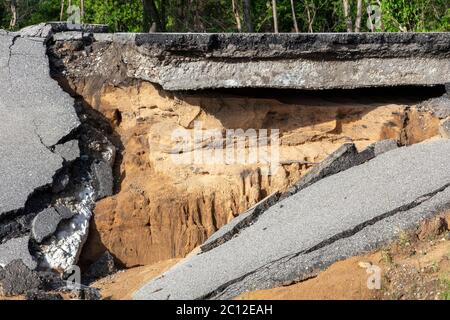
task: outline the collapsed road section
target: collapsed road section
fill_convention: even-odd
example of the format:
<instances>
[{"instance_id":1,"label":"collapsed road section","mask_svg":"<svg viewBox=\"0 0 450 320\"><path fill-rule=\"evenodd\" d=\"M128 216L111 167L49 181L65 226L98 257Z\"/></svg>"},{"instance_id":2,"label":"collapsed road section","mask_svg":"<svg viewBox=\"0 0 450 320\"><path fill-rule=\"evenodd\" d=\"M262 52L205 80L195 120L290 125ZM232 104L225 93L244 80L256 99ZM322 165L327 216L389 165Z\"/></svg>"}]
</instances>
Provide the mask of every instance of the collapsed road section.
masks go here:
<instances>
[{"instance_id":1,"label":"collapsed road section","mask_svg":"<svg viewBox=\"0 0 450 320\"><path fill-rule=\"evenodd\" d=\"M42 24L14 33L0 32L0 114L5 121L0 130L0 286L6 295L20 294L44 285L47 271L60 275L76 264L85 268L100 261L130 268L186 255L200 245L203 253L190 258L136 293L136 298L229 298L248 290L299 281L334 261L374 247L395 237L397 229L405 228L447 206L448 169L448 140L427 141L450 137L450 100L444 84L450 82L449 34L323 34L309 35L107 34L102 26L82 26L70 30L66 24ZM199 122L203 125L200 131L238 129L279 129L280 165L276 175L262 175L262 163L194 163L180 164L172 161L172 132L179 130L193 135ZM194 140L191 151L208 149L207 137Z\"/></svg>"},{"instance_id":2,"label":"collapsed road section","mask_svg":"<svg viewBox=\"0 0 450 320\"><path fill-rule=\"evenodd\" d=\"M365 163L325 178L269 207L256 221L240 229L233 237L212 249L187 258L159 277L147 284L134 295L135 299L229 299L247 291L274 287L303 280L336 261L373 249L394 238L401 231L417 225L419 221L450 208L450 141L445 139L391 150Z\"/></svg>"},{"instance_id":3,"label":"collapsed road section","mask_svg":"<svg viewBox=\"0 0 450 320\"><path fill-rule=\"evenodd\" d=\"M113 150L103 157L98 155L102 150L95 150L105 139L99 131L91 128L86 121L80 121L81 110L70 95L65 92L50 76L49 60L46 53L48 40L52 33L52 25L42 25L25 29L18 33L0 32L0 115L4 121L0 129L0 269L2 273L13 274L22 276L9 278L2 275L2 294L20 293L26 289L36 289L44 284L40 281L27 281L26 273L35 280L39 278L33 270L41 271L51 269L63 272L76 264L83 245L87 237L90 216L95 200L102 197L102 188L108 190L104 196L112 192L112 170L110 164L102 165L114 157ZM17 274L10 269L22 271Z\"/></svg>"}]
</instances>

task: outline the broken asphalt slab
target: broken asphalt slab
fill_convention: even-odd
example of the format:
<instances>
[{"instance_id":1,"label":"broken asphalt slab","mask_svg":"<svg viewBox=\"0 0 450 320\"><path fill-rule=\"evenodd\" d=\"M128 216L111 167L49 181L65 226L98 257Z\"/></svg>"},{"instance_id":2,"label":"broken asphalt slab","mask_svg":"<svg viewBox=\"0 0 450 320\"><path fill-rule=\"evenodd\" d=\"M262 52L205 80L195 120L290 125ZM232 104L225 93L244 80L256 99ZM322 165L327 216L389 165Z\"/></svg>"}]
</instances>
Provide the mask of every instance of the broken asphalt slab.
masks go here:
<instances>
[{"instance_id":1,"label":"broken asphalt slab","mask_svg":"<svg viewBox=\"0 0 450 320\"><path fill-rule=\"evenodd\" d=\"M156 279L148 283L135 293L134 299L176 299L231 298L246 291L273 287L302 280L319 270L336 261L374 248L394 238L400 231L413 226L423 219L450 207L450 140L438 140L431 142L396 149L385 153L365 163L321 180L276 204L263 213L255 223L243 229L233 238L211 250L186 259Z\"/></svg>"},{"instance_id":2,"label":"broken asphalt slab","mask_svg":"<svg viewBox=\"0 0 450 320\"><path fill-rule=\"evenodd\" d=\"M34 260L29 251L29 236L24 236L19 238L14 238L0 245L0 266L4 267L14 260L21 260L27 267L31 269L35 269L37 265L36 261Z\"/></svg>"},{"instance_id":3,"label":"broken asphalt slab","mask_svg":"<svg viewBox=\"0 0 450 320\"><path fill-rule=\"evenodd\" d=\"M56 81L51 78L49 72L49 62L46 53L45 38L27 37L18 33L1 32L0 37L0 115L2 122L0 129L0 188L0 215L24 208L26 202L32 193L42 187L51 184L55 174L63 165L62 157L52 152L51 147L78 127L79 121L73 106L73 99L59 87Z\"/></svg>"}]
</instances>

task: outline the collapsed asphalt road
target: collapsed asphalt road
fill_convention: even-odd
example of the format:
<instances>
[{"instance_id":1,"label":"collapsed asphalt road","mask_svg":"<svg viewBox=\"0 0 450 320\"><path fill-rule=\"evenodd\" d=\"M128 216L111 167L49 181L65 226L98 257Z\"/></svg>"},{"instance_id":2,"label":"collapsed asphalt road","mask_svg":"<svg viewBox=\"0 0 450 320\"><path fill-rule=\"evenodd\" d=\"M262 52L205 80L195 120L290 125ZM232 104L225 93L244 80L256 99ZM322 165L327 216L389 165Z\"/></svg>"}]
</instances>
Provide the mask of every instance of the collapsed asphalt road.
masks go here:
<instances>
[{"instance_id":1,"label":"collapsed asphalt road","mask_svg":"<svg viewBox=\"0 0 450 320\"><path fill-rule=\"evenodd\" d=\"M0 128L1 147L0 153L0 215L24 208L26 201L35 190L51 183L54 175L63 165L63 158L59 155L49 150L79 125L79 121L73 106L74 100L58 86L57 82L51 79L49 73L49 63L46 53L45 38L22 37L18 34L10 34L3 32L0 36L0 114L2 121Z\"/></svg>"},{"instance_id":2,"label":"collapsed asphalt road","mask_svg":"<svg viewBox=\"0 0 450 320\"><path fill-rule=\"evenodd\" d=\"M450 207L450 139L431 142L401 148L387 152L363 164L323 179L291 196L280 201L261 214L257 221L243 229L231 239L208 251L186 259L158 278L148 283L135 294L134 299L228 299L246 291L273 287L301 280L336 261L377 247L396 236L399 232L415 225L421 220Z\"/></svg>"},{"instance_id":3,"label":"collapsed asphalt road","mask_svg":"<svg viewBox=\"0 0 450 320\"><path fill-rule=\"evenodd\" d=\"M112 193L112 166L114 161L115 149L100 130L92 127L87 116L80 121L79 114L84 112L79 103L63 90L50 74L51 68L47 54L47 46L54 33L68 27L63 24L39 24L13 33L0 30L0 115L3 121L0 130L0 269L19 259L30 269L43 269L66 270L76 263L87 236L91 212L96 200Z\"/></svg>"}]
</instances>

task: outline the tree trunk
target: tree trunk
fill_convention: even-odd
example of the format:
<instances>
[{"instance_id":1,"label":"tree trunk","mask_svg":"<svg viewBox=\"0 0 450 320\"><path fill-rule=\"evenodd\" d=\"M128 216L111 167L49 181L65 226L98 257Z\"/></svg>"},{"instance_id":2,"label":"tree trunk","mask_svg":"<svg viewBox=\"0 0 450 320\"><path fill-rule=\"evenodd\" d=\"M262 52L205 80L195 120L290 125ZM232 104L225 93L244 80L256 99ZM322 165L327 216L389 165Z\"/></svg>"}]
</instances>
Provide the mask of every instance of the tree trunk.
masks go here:
<instances>
[{"instance_id":1,"label":"tree trunk","mask_svg":"<svg viewBox=\"0 0 450 320\"><path fill-rule=\"evenodd\" d=\"M84 7L84 0L80 0L80 17L81 23L84 23L84 12L85 14Z\"/></svg>"},{"instance_id":2,"label":"tree trunk","mask_svg":"<svg viewBox=\"0 0 450 320\"><path fill-rule=\"evenodd\" d=\"M143 8L143 16L142 31L146 33L147 32L150 30L152 22L151 16L150 14L149 1L145 0L142 0Z\"/></svg>"},{"instance_id":3,"label":"tree trunk","mask_svg":"<svg viewBox=\"0 0 450 320\"><path fill-rule=\"evenodd\" d=\"M369 30L370 28L371 32L375 32L376 31L375 27L374 22L372 19L372 8L370 4L367 7L368 18L368 22Z\"/></svg>"},{"instance_id":4,"label":"tree trunk","mask_svg":"<svg viewBox=\"0 0 450 320\"><path fill-rule=\"evenodd\" d=\"M251 0L243 0L243 8L244 22L246 27L246 31L252 33L250 32L254 32L252 21L251 12Z\"/></svg>"},{"instance_id":5,"label":"tree trunk","mask_svg":"<svg viewBox=\"0 0 450 320\"><path fill-rule=\"evenodd\" d=\"M305 0L305 7L307 12L308 24L308 31L309 33L313 33L313 25L316 12L315 6L314 9L314 13L312 16L310 8L310 4ZM314 2L313 5L314 7Z\"/></svg>"},{"instance_id":6,"label":"tree trunk","mask_svg":"<svg viewBox=\"0 0 450 320\"><path fill-rule=\"evenodd\" d=\"M166 0L161 0L160 3L160 15L161 27L161 31L164 32L166 31L166 24L167 20L166 13Z\"/></svg>"},{"instance_id":7,"label":"tree trunk","mask_svg":"<svg viewBox=\"0 0 450 320\"><path fill-rule=\"evenodd\" d=\"M299 33L299 30L297 21L296 17L295 8L294 0L291 0L292 17L293 21L294 29L296 33Z\"/></svg>"},{"instance_id":8,"label":"tree trunk","mask_svg":"<svg viewBox=\"0 0 450 320\"><path fill-rule=\"evenodd\" d=\"M355 24L355 32L359 32L361 31L361 27L362 11L362 0L357 0L357 14Z\"/></svg>"},{"instance_id":9,"label":"tree trunk","mask_svg":"<svg viewBox=\"0 0 450 320\"><path fill-rule=\"evenodd\" d=\"M241 20L240 16L239 9L236 3L236 0L232 0L232 8L236 23L236 26L239 33L242 31Z\"/></svg>"},{"instance_id":10,"label":"tree trunk","mask_svg":"<svg viewBox=\"0 0 450 320\"><path fill-rule=\"evenodd\" d=\"M343 5L344 15L346 22L347 28L347 32L353 32L352 19L350 15L349 8L349 4L348 0L343 0Z\"/></svg>"},{"instance_id":11,"label":"tree trunk","mask_svg":"<svg viewBox=\"0 0 450 320\"><path fill-rule=\"evenodd\" d=\"M380 15L381 31L384 32L385 32L385 28L382 17L382 5L380 0L377 0L377 4L379 5L380 11Z\"/></svg>"},{"instance_id":12,"label":"tree trunk","mask_svg":"<svg viewBox=\"0 0 450 320\"><path fill-rule=\"evenodd\" d=\"M10 28L14 28L16 26L17 22L17 5L16 0L11 0L11 2L10 7L12 16L11 17L10 24Z\"/></svg>"},{"instance_id":13,"label":"tree trunk","mask_svg":"<svg viewBox=\"0 0 450 320\"><path fill-rule=\"evenodd\" d=\"M278 25L277 8L277 4L276 0L272 0L273 19L274 27L274 32L277 33L278 33Z\"/></svg>"},{"instance_id":14,"label":"tree trunk","mask_svg":"<svg viewBox=\"0 0 450 320\"><path fill-rule=\"evenodd\" d=\"M156 30L151 30L154 31L163 31L163 29L157 8L155 3L154 0L143 0L144 16L144 20L143 24L144 32L149 32L152 27L153 23L155 24L156 28Z\"/></svg>"},{"instance_id":15,"label":"tree trunk","mask_svg":"<svg viewBox=\"0 0 450 320\"><path fill-rule=\"evenodd\" d=\"M61 0L61 4L60 17L60 21L63 21L64 13L64 7L65 3L64 2L66 1L62 0Z\"/></svg>"}]
</instances>

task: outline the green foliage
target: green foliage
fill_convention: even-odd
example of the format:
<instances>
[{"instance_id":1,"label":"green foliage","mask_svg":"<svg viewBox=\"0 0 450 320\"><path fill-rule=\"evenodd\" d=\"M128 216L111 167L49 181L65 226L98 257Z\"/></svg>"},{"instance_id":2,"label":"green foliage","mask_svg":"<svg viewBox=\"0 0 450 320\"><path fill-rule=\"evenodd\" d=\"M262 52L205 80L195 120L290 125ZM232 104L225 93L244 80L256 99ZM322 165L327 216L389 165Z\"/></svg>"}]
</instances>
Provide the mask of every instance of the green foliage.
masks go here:
<instances>
[{"instance_id":1,"label":"green foliage","mask_svg":"<svg viewBox=\"0 0 450 320\"><path fill-rule=\"evenodd\" d=\"M383 0L382 3L383 21L387 31L395 32L398 31L412 31L416 32L437 31L450 31L450 2L447 0Z\"/></svg>"},{"instance_id":2,"label":"green foliage","mask_svg":"<svg viewBox=\"0 0 450 320\"><path fill-rule=\"evenodd\" d=\"M40 23L44 21L59 21L60 11L60 0L45 0L41 1L33 1L36 3L34 6L30 6L29 11L30 9L30 14L29 18L25 20L20 22L19 25L21 27L28 25L36 24Z\"/></svg>"},{"instance_id":3,"label":"green foliage","mask_svg":"<svg viewBox=\"0 0 450 320\"><path fill-rule=\"evenodd\" d=\"M140 32L142 27L143 11L142 1L138 0L86 0L84 5L85 9L84 23L100 23L109 25L111 31L118 32Z\"/></svg>"},{"instance_id":4,"label":"green foliage","mask_svg":"<svg viewBox=\"0 0 450 320\"><path fill-rule=\"evenodd\" d=\"M450 278L445 278L441 280L441 285L443 289L440 296L441 300L450 300Z\"/></svg>"},{"instance_id":5,"label":"green foliage","mask_svg":"<svg viewBox=\"0 0 450 320\"><path fill-rule=\"evenodd\" d=\"M85 15L83 19L85 23L109 24L111 31L122 32L136 32L141 31L148 32L151 24L157 20L161 30L171 32L237 32L235 16L232 11L232 0L153 0L157 11L157 17L148 14L144 15L143 0L84 0ZM369 4L376 5L381 2L383 29L392 32L405 31L450 31L450 0L363 0L363 14L361 24L361 31L370 31L367 26L368 15L366 9ZM342 0L294 0L295 14L300 32L345 32L346 28ZM47 21L60 20L61 0L17 0L18 18L16 29L29 25ZM273 32L272 0L251 0L251 14L253 27L256 32ZM292 32L294 29L291 0L277 0L278 19L280 32ZM0 0L0 28L8 28L11 16L10 7L10 0ZM349 0L351 20L355 23L356 17L356 6L357 0ZM244 30L242 0L236 0L239 10ZM81 0L72 0L72 4L78 5ZM147 26L144 26L144 17L151 20L146 20ZM66 11L62 19L67 19ZM65 0L66 9L69 0Z\"/></svg>"}]
</instances>

